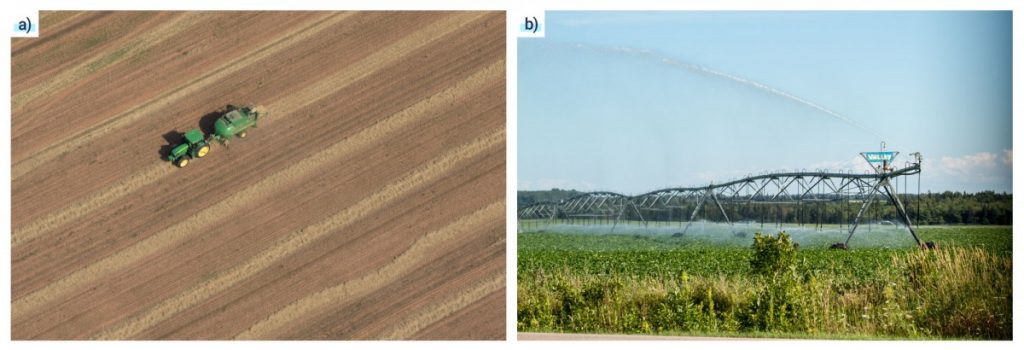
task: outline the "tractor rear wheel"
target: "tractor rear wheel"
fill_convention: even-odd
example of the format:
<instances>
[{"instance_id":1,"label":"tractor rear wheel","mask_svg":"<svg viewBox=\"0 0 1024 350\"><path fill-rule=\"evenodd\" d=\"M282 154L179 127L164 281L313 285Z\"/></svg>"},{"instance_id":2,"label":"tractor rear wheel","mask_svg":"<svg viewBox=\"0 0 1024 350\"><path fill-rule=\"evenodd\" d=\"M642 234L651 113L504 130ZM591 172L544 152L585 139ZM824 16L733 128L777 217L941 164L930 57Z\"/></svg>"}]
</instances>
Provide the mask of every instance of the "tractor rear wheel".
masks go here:
<instances>
[{"instance_id":1,"label":"tractor rear wheel","mask_svg":"<svg viewBox=\"0 0 1024 350\"><path fill-rule=\"evenodd\" d=\"M189 159L187 158L181 158L178 162L178 164L177 164L179 168L183 168L187 166L189 163Z\"/></svg>"},{"instance_id":2,"label":"tractor rear wheel","mask_svg":"<svg viewBox=\"0 0 1024 350\"><path fill-rule=\"evenodd\" d=\"M244 132L242 132L237 135L241 138L245 138L247 134L247 133L243 131Z\"/></svg>"},{"instance_id":3,"label":"tractor rear wheel","mask_svg":"<svg viewBox=\"0 0 1024 350\"><path fill-rule=\"evenodd\" d=\"M210 149L209 145L203 145L202 147L198 149L197 153L197 157L200 158L204 157L210 150Z\"/></svg>"}]
</instances>

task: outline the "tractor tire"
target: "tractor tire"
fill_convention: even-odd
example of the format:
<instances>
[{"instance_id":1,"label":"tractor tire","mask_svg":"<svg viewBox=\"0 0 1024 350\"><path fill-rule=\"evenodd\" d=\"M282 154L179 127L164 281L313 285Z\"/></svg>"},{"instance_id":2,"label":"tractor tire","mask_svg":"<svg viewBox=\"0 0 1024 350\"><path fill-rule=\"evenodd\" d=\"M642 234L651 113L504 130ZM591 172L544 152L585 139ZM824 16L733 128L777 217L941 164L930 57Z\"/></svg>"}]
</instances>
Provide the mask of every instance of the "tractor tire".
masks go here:
<instances>
[{"instance_id":1,"label":"tractor tire","mask_svg":"<svg viewBox=\"0 0 1024 350\"><path fill-rule=\"evenodd\" d=\"M237 135L241 138L245 138L247 134L247 133L243 131L244 132L242 132Z\"/></svg>"},{"instance_id":2,"label":"tractor tire","mask_svg":"<svg viewBox=\"0 0 1024 350\"><path fill-rule=\"evenodd\" d=\"M179 168L183 168L187 166L189 164L189 160L190 159L182 157L178 162L177 165Z\"/></svg>"},{"instance_id":3,"label":"tractor tire","mask_svg":"<svg viewBox=\"0 0 1024 350\"><path fill-rule=\"evenodd\" d=\"M208 145L203 145L203 146L199 148L196 155L198 158L202 158L203 157L210 151L210 146Z\"/></svg>"}]
</instances>

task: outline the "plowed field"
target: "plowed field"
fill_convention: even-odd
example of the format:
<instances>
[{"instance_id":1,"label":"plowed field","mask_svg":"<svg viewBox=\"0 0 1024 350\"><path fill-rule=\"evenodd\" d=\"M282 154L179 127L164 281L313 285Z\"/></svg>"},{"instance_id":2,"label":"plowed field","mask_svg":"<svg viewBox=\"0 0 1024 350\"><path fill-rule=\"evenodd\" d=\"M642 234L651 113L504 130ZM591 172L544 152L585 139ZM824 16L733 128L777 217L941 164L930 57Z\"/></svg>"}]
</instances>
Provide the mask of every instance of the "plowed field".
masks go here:
<instances>
[{"instance_id":1,"label":"plowed field","mask_svg":"<svg viewBox=\"0 0 1024 350\"><path fill-rule=\"evenodd\" d=\"M41 38L12 40L12 338L17 339L505 339L505 14L494 12L41 12ZM183 132L197 127L205 130L227 104L261 103L270 113L247 135L179 169L160 158Z\"/></svg>"}]
</instances>

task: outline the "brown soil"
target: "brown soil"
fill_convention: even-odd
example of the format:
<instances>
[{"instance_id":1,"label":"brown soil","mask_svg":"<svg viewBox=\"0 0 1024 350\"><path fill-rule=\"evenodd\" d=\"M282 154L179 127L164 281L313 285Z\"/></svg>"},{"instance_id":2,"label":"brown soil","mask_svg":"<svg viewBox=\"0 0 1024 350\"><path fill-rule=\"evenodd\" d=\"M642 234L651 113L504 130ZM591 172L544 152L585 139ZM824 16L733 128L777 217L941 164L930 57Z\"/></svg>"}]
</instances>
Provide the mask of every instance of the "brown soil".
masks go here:
<instances>
[{"instance_id":1,"label":"brown soil","mask_svg":"<svg viewBox=\"0 0 1024 350\"><path fill-rule=\"evenodd\" d=\"M12 339L230 339L243 336L264 339L374 339L396 334L407 338L456 339L504 339L505 307L479 307L501 294L492 287L505 272L504 13L380 12L43 13L40 20L55 22L38 42L16 38L12 44L12 94L21 98L12 116ZM168 136L200 126L202 118L226 104L262 103L272 114L245 138L227 146L215 145L209 155L180 170L159 158ZM337 289L355 293L343 300L317 298ZM133 35L105 36L101 31L113 24ZM290 305L317 305L314 310L295 313ZM59 81L34 78L40 74L67 78ZM268 319L289 319L281 326Z\"/></svg>"}]
</instances>

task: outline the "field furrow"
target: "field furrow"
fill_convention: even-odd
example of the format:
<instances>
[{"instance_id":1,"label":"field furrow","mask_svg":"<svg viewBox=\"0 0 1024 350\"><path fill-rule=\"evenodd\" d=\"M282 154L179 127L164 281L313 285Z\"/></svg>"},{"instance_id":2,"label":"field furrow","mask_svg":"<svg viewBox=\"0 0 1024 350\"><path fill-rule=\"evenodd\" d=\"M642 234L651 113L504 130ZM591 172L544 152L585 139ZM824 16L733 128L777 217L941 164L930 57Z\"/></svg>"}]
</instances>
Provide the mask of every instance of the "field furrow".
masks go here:
<instances>
[{"instance_id":1,"label":"field furrow","mask_svg":"<svg viewBox=\"0 0 1024 350\"><path fill-rule=\"evenodd\" d=\"M257 339L272 336L274 331L307 314L316 312L325 306L357 298L386 284L401 275L407 273L416 267L423 257L431 253L434 249L448 241L456 240L461 235L471 235L487 223L499 220L504 214L504 202L498 202L469 215L440 230L426 234L409 249L389 264L359 279L334 286L292 303L237 335L235 339Z\"/></svg>"},{"instance_id":2,"label":"field furrow","mask_svg":"<svg viewBox=\"0 0 1024 350\"><path fill-rule=\"evenodd\" d=\"M400 322L385 332L383 338L395 340L408 339L424 328L457 312L499 290L504 288L505 282L503 275L496 275L481 282L441 303L430 306L413 317Z\"/></svg>"},{"instance_id":3,"label":"field furrow","mask_svg":"<svg viewBox=\"0 0 1024 350\"><path fill-rule=\"evenodd\" d=\"M338 339L373 336L412 337L463 313L504 285L505 63L504 13L476 12L42 12L40 20L50 24L39 39L12 41L12 339L182 339L281 338ZM180 170L160 158L183 131L197 127L207 134L226 104L260 103L270 112L246 138L214 145L209 155ZM368 316L375 309L396 311L405 321L399 328L386 328L398 318L380 318L359 332L335 332L318 317L341 309ZM501 339L505 328L467 326L470 331L437 333L455 338ZM338 304L322 298L339 293L371 296L381 304ZM473 316L487 324L504 323L504 309L477 310ZM406 295L377 295L389 285ZM281 320L301 320L281 329ZM103 30L113 25L121 31L115 35Z\"/></svg>"},{"instance_id":4,"label":"field furrow","mask_svg":"<svg viewBox=\"0 0 1024 350\"><path fill-rule=\"evenodd\" d=\"M291 233L279 244L265 251L258 256L174 298L167 300L142 317L127 324L122 328L101 334L99 338L126 338L183 309L268 267L280 258L292 254L299 248L316 240L336 227L343 226L371 211L380 209L412 187L421 184L424 177L450 170L443 167L459 159L444 158L439 160L437 168L428 168L405 179L368 198L328 221ZM388 137L394 130L405 127L408 123L427 116L431 109L440 104L453 102L459 91L468 88L480 88L472 85L487 81L487 74L493 74L502 70L491 68L482 75L471 77L468 83L444 92L454 98L429 99L411 108L313 156L305 159L297 165L271 177L243 192L241 196L233 197L223 202L221 207L231 211L247 203L262 201L267 189L290 186L278 182L304 178L311 172L319 170L318 166L330 164L333 158L341 158L363 149L377 139ZM168 235L185 235L203 230L194 228L176 227ZM483 141L492 143L503 141L503 134L498 133ZM202 213L209 216L224 215L212 210L207 210ZM196 223L210 221L199 217Z\"/></svg>"},{"instance_id":5,"label":"field furrow","mask_svg":"<svg viewBox=\"0 0 1024 350\"><path fill-rule=\"evenodd\" d=\"M395 111L381 110L375 112L371 110L344 110L337 114L350 116L340 123L330 125L345 128L350 131L341 132L309 123L305 123L300 119L289 118L290 115L313 115L308 110L315 110L319 114L332 114L332 111L323 109L324 104L306 106L292 113L284 113L272 114L269 121L277 120L288 121L291 125L272 136L282 140L291 139L292 154L278 152L271 153L272 157L262 157L239 164L230 165L237 167L241 166L254 168L264 162L268 163L293 161L298 156L311 154L312 147L302 147L302 144L314 145L310 141L321 135L333 138L347 136L358 123L373 121L379 115L387 115L405 107L402 103L402 95L393 93L388 90L396 75L401 78L397 82L418 86L432 85L443 88L442 80L435 80L462 68L471 69L475 64L460 66L454 65L431 71L431 75L423 76L420 81L412 81L406 76L417 69L395 63L386 69L380 69L377 74L366 77L362 83L344 87L334 95L349 95L339 107L353 106L390 109ZM181 202L190 196L183 194L176 198L177 193L167 193L170 187L191 186L198 182L212 187L218 181L221 185L230 183L244 187L245 183L255 182L256 178L242 176L244 171L238 171L202 181L195 178L167 178L171 181L191 181L190 184L154 181L153 184L163 188L159 189L166 198L164 210L169 206L185 205ZM77 235L75 231L79 229L80 225L68 225L71 231L60 230L55 232L62 235L59 239L70 238L76 246L74 252L66 252L60 254L80 253L85 249L91 249L97 245L107 245L108 250L114 248L108 245L113 244L122 249L127 247L126 237L121 237L116 241L102 241L90 240L90 236ZM24 250L33 255L22 261L22 257L15 256L15 265L19 265L23 262L28 265L37 266L51 262L52 255L31 246ZM168 227L173 222L181 220L177 215L179 211L170 210L171 216L148 217L133 217L139 219L146 219L148 226L130 226L131 229L138 230L144 227L148 229L165 229L164 223L155 225L154 219L158 222L167 222ZM467 55L463 50L453 52L442 52L432 56L431 60L438 63L453 59ZM119 205L116 204L103 209L114 209L115 214L132 209L131 203ZM210 205L224 194L220 193L205 197L200 199L204 205ZM273 143L266 143L256 146L261 148L255 152L271 152ZM86 218L86 223L107 226L105 221ZM231 168L227 163L212 165L219 168L210 171ZM416 52L437 52L436 48L426 47ZM36 279L45 276L30 272L27 277ZM162 163L151 159L149 166L154 167ZM132 177L141 183L148 183L148 179ZM28 288L39 287L35 284L20 284ZM52 254L55 247L46 247ZM117 219L123 215L118 215L110 219ZM16 289L15 294L19 294L21 289ZM134 234L130 238L134 239L138 235ZM431 89L423 92L432 93ZM235 158L228 161L234 163ZM150 192L147 188L142 191ZM70 265L66 268L75 268Z\"/></svg>"}]
</instances>

